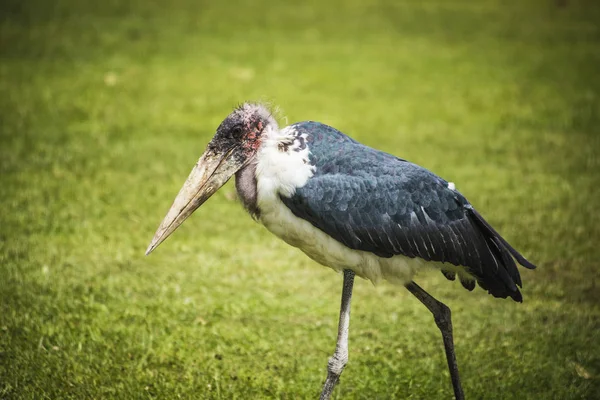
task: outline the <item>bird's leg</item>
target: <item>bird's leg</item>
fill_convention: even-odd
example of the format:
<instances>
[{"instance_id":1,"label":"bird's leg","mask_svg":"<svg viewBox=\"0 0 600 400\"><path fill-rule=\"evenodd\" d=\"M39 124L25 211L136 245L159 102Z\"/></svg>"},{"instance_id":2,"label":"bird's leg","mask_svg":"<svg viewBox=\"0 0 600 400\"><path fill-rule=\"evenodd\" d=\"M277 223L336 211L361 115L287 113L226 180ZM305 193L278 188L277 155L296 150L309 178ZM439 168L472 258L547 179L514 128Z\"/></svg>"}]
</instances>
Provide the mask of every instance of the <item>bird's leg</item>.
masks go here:
<instances>
[{"instance_id":1,"label":"bird's leg","mask_svg":"<svg viewBox=\"0 0 600 400\"><path fill-rule=\"evenodd\" d=\"M464 394L461 386L455 353L453 339L451 316L451 311L446 305L437 300L415 283L411 282L405 286L414 296L426 306L433 315L436 323L442 334L444 346L452 383L456 400L464 400Z\"/></svg>"},{"instance_id":2,"label":"bird's leg","mask_svg":"<svg viewBox=\"0 0 600 400\"><path fill-rule=\"evenodd\" d=\"M343 270L343 284L337 341L335 351L333 355L328 362L328 371L327 378L320 397L321 400L325 400L329 399L348 360L348 339L350 315L350 309L353 286L355 273L350 270Z\"/></svg>"}]
</instances>

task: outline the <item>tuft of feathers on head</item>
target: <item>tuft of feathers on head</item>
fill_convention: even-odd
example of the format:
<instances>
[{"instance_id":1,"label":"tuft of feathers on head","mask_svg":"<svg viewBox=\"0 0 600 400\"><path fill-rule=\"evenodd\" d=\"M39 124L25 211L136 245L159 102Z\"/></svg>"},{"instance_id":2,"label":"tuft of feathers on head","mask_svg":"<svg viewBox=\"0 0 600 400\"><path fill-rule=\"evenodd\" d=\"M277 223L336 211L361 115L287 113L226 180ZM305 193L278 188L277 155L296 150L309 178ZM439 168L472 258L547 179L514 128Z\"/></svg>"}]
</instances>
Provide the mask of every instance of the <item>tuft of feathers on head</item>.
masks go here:
<instances>
[{"instance_id":1,"label":"tuft of feathers on head","mask_svg":"<svg viewBox=\"0 0 600 400\"><path fill-rule=\"evenodd\" d=\"M264 121L274 129L277 130L279 129L276 117L279 113L279 109L276 107L270 107L268 103L260 102L245 102L240 104L234 109L233 113L238 114L242 120L247 121L255 116L259 116L260 119Z\"/></svg>"}]
</instances>

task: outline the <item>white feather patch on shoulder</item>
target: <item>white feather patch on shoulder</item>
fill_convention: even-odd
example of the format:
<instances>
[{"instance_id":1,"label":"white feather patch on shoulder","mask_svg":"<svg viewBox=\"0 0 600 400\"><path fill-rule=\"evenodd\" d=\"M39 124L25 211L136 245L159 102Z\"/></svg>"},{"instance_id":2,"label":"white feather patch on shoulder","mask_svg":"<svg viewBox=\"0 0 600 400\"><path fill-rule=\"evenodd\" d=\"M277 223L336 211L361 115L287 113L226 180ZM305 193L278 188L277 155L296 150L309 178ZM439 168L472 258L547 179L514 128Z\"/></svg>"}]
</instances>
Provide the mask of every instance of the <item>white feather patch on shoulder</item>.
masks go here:
<instances>
[{"instance_id":1,"label":"white feather patch on shoulder","mask_svg":"<svg viewBox=\"0 0 600 400\"><path fill-rule=\"evenodd\" d=\"M263 139L257 155L257 168L256 173L258 197L258 204L261 210L270 206L270 202L280 194L288 197L294 194L296 188L302 187L314 173L314 167L309 164L309 148L299 149L295 141L296 131L291 127L286 127L280 131L273 129L269 129ZM302 134L303 138L306 141L306 134Z\"/></svg>"}]
</instances>

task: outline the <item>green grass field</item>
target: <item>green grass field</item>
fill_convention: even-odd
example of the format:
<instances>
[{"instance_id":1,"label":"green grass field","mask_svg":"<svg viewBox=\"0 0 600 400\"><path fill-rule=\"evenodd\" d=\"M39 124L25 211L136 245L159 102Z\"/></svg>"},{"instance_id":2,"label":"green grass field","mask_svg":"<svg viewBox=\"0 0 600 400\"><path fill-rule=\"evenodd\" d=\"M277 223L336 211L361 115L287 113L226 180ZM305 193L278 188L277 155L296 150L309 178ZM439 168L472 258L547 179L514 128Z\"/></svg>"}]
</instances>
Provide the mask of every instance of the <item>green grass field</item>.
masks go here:
<instances>
[{"instance_id":1,"label":"green grass field","mask_svg":"<svg viewBox=\"0 0 600 400\"><path fill-rule=\"evenodd\" d=\"M417 282L453 309L456 349L466 396L470 399L600 399L600 91L600 7L593 1L391 1L272 2L250 0L235 4L194 0L89 2L74 0L33 1L3 0L0 9L0 399L317 398L326 374L326 364L335 344L342 278L274 237L244 213L229 182L149 258L143 252L185 178L222 119L241 101L258 100L280 106L280 123L311 119L330 124L360 141L423 165L452 182L509 241L540 267L534 271L522 270L524 304L493 298L480 289L470 292L436 272L419 275ZM349 362L334 396L340 399L451 399L452 392L439 333L428 311L402 287L357 280L353 304Z\"/></svg>"}]
</instances>

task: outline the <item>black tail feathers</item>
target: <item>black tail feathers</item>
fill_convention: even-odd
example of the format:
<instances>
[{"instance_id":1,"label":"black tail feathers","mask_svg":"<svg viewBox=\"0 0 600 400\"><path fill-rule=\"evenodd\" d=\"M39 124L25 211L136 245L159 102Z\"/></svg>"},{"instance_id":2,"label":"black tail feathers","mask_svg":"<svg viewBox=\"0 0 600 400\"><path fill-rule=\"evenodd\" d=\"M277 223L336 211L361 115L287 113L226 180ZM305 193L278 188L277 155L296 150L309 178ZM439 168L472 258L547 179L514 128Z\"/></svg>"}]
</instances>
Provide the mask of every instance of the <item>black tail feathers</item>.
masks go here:
<instances>
[{"instance_id":1,"label":"black tail feathers","mask_svg":"<svg viewBox=\"0 0 600 400\"><path fill-rule=\"evenodd\" d=\"M537 267L526 259L516 250L494 229L485 220L473 207L467 205L467 210L472 220L479 229L490 251L494 265L487 265L483 266L484 270L482 276L477 276L477 280L480 286L490 292L493 296L504 298L509 297L518 302L522 302L522 296L517 286L522 287L521 278L515 260L524 267L530 269L534 269Z\"/></svg>"}]
</instances>

